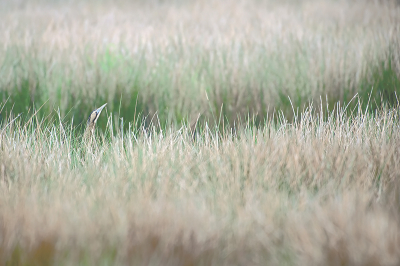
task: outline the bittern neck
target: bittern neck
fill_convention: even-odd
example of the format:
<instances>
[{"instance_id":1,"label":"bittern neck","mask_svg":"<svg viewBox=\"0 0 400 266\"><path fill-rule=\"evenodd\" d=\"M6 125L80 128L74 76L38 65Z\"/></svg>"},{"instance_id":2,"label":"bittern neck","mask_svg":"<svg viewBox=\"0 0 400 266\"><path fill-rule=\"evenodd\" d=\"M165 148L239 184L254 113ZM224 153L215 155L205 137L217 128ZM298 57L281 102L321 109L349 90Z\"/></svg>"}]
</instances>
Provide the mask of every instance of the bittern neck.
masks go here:
<instances>
[{"instance_id":1,"label":"bittern neck","mask_svg":"<svg viewBox=\"0 0 400 266\"><path fill-rule=\"evenodd\" d=\"M93 123L89 123L87 126L86 130L85 131L84 136L85 138L89 138L93 136L94 134L95 124Z\"/></svg>"}]
</instances>

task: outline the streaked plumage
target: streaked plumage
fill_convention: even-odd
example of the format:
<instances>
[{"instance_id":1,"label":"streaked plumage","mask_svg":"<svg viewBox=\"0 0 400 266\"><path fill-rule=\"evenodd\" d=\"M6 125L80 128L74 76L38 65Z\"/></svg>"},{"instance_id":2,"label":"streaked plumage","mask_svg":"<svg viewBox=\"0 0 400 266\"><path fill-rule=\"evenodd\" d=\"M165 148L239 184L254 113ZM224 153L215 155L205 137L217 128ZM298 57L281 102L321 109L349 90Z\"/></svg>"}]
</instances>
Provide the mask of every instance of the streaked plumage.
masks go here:
<instances>
[{"instance_id":1,"label":"streaked plumage","mask_svg":"<svg viewBox=\"0 0 400 266\"><path fill-rule=\"evenodd\" d=\"M94 131L96 123L103 109L107 104L106 102L105 104L100 107L96 109L90 114L88 119L87 122L87 126L84 135L84 137L87 141L87 139L91 139L94 134Z\"/></svg>"}]
</instances>

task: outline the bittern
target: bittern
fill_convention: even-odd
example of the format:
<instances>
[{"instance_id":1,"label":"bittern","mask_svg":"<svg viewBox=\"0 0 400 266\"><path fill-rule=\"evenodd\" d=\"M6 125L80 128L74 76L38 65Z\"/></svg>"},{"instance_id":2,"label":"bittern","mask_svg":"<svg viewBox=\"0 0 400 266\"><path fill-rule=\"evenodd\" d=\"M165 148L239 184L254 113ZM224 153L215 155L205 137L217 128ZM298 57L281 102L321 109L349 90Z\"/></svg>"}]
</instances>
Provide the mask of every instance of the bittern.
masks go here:
<instances>
[{"instance_id":1,"label":"bittern","mask_svg":"<svg viewBox=\"0 0 400 266\"><path fill-rule=\"evenodd\" d=\"M87 140L91 140L92 136L94 135L94 131L96 123L103 109L107 104L106 102L105 104L100 107L96 109L90 114L88 119L87 122L87 127L84 134L84 138Z\"/></svg>"}]
</instances>

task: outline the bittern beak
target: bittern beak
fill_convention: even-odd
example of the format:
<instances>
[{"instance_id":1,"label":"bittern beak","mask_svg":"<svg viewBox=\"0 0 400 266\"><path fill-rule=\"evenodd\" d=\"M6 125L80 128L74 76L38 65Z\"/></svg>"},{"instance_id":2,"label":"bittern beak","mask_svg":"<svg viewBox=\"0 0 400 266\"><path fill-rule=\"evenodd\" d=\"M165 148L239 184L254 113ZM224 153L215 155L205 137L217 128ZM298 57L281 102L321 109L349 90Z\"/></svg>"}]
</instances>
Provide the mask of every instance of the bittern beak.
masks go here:
<instances>
[{"instance_id":1,"label":"bittern beak","mask_svg":"<svg viewBox=\"0 0 400 266\"><path fill-rule=\"evenodd\" d=\"M107 104L106 102L105 104L100 107L92 112L89 117L87 123L87 125L91 125L91 123L94 127L94 125L97 121L97 119L98 119L101 112Z\"/></svg>"},{"instance_id":2,"label":"bittern beak","mask_svg":"<svg viewBox=\"0 0 400 266\"><path fill-rule=\"evenodd\" d=\"M99 116L104 107L108 104L106 103L97 109L95 111L97 115L98 116Z\"/></svg>"}]
</instances>

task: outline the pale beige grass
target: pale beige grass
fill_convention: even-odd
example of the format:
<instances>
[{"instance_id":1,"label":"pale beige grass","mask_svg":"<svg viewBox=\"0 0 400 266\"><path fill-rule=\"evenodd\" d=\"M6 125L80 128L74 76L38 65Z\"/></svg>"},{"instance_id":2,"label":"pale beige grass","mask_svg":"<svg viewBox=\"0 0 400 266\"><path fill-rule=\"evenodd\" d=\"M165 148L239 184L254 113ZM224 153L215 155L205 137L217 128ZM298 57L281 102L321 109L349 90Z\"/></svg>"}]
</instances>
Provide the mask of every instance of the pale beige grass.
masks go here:
<instances>
[{"instance_id":1,"label":"pale beige grass","mask_svg":"<svg viewBox=\"0 0 400 266\"><path fill-rule=\"evenodd\" d=\"M209 129L202 129L194 142L188 128L172 129L161 134L144 128L136 132L125 132L125 137L117 136L109 140L98 137L98 146L90 152L84 153L84 147L74 142L66 128L11 124L0 136L0 221L1 259L33 260L49 263L46 258L54 259L56 264L64 263L74 265L78 262L89 264L109 263L118 264L132 263L154 265L305 265L398 265L400 261L399 195L400 151L399 118L397 110L383 110L374 117L360 113L348 118L342 111L332 113L324 123L314 111L302 112L300 121L295 124L284 122L279 125L268 124L263 128L239 127L236 133L216 133Z\"/></svg>"}]
</instances>

